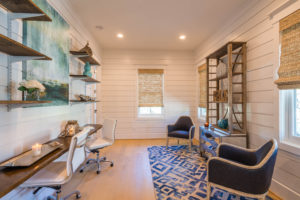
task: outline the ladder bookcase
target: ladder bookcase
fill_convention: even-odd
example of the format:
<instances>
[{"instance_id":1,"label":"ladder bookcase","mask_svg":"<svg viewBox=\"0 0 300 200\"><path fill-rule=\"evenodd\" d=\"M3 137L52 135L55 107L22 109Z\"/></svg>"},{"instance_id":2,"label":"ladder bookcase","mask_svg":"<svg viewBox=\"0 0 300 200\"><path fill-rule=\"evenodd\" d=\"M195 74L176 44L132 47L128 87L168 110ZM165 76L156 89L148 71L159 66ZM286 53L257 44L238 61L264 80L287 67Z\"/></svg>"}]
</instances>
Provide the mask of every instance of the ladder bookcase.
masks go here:
<instances>
[{"instance_id":1,"label":"ladder bookcase","mask_svg":"<svg viewBox=\"0 0 300 200\"><path fill-rule=\"evenodd\" d=\"M206 121L212 125L215 128L227 133L229 137L246 137L246 145L248 148L247 119L247 110L246 106L247 96L246 68L247 61L246 52L246 42L229 42L206 57L207 66L207 110ZM214 98L214 92L227 89L227 100L217 101ZM220 61L221 60L225 61L227 69L225 73L220 76L217 76L217 67ZM218 120L223 117L225 112L228 120L228 129L221 129L218 125Z\"/></svg>"}]
</instances>

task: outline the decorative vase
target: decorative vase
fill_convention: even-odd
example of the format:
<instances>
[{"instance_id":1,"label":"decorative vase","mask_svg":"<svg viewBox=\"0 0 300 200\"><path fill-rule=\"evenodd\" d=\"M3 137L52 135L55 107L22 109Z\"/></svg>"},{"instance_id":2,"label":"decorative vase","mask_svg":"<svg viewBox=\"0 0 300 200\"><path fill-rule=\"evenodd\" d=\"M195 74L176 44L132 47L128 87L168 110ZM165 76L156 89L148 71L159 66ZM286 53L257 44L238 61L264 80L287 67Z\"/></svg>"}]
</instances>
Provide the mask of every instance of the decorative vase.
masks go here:
<instances>
[{"instance_id":1,"label":"decorative vase","mask_svg":"<svg viewBox=\"0 0 300 200\"><path fill-rule=\"evenodd\" d=\"M86 62L84 66L84 70L83 75L85 75L91 77L92 77L92 74L90 70L91 70L91 66L89 62Z\"/></svg>"},{"instance_id":2,"label":"decorative vase","mask_svg":"<svg viewBox=\"0 0 300 200\"><path fill-rule=\"evenodd\" d=\"M228 119L223 119L225 118L218 120L218 126L223 129L227 129L228 127Z\"/></svg>"},{"instance_id":3,"label":"decorative vase","mask_svg":"<svg viewBox=\"0 0 300 200\"><path fill-rule=\"evenodd\" d=\"M38 90L36 90L31 93L29 93L26 91L23 92L23 100L26 101L39 101L40 99L40 91Z\"/></svg>"}]
</instances>

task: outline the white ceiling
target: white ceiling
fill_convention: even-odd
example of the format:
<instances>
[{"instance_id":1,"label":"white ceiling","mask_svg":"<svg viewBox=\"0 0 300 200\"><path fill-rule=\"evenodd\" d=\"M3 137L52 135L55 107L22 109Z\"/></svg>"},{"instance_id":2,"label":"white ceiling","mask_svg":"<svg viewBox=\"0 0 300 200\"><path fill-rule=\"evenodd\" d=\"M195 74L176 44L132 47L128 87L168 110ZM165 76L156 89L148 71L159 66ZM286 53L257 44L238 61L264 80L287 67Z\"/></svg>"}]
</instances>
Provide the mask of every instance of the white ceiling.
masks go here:
<instances>
[{"instance_id":1,"label":"white ceiling","mask_svg":"<svg viewBox=\"0 0 300 200\"><path fill-rule=\"evenodd\" d=\"M252 0L69 0L78 18L82 20L86 27L94 36L98 41L102 48L117 49L125 49L178 50L192 50L216 31L228 20L232 18L237 12L246 6ZM124 38L120 39L116 38L116 34L120 32L124 33ZM184 34L188 37L183 41L178 39L180 34ZM103 26L103 30L96 29L95 26Z\"/></svg>"}]
</instances>

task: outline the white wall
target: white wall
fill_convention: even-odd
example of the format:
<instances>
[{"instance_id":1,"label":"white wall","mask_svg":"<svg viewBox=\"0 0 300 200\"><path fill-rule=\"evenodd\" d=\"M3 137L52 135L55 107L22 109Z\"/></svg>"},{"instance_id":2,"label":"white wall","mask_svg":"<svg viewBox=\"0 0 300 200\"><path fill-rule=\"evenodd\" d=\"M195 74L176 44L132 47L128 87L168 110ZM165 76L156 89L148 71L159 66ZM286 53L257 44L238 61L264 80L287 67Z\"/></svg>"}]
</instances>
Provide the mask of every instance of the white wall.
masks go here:
<instances>
[{"instance_id":1,"label":"white wall","mask_svg":"<svg viewBox=\"0 0 300 200\"><path fill-rule=\"evenodd\" d=\"M0 162L20 153L30 148L32 144L37 142L42 143L54 138L58 136L62 129L64 124L67 120L74 119L78 120L81 126L82 125L93 122L92 105L79 105L68 106L24 108L13 109L11 112L7 112L6 106L0 106L0 150ZM81 24L65 1L51 0L48 0L66 20L70 25L70 35L72 42L71 48L75 50L82 48L86 43L87 39L89 41L94 53L95 57L100 61L101 50L93 38ZM7 74L7 55L0 53L0 94L1 100L6 100ZM13 191L3 199L32 199L31 193L29 193L25 190L18 189ZM16 19L13 23L13 38L21 42L22 40L22 21ZM77 58L70 56L70 73L78 73L82 72L83 64L79 62ZM2 8L0 11L0 33L5 34L6 36L7 26L7 13ZM21 68L22 70L21 63L15 63L13 73L14 73L13 82L17 84L22 79ZM84 91L83 82L75 81L72 88L75 93L83 93ZM21 99L21 94L14 90L14 97ZM94 90L93 85L88 89L88 93L90 93ZM98 67L98 71L102 70ZM18 196L14 195L18 192Z\"/></svg>"},{"instance_id":2,"label":"white wall","mask_svg":"<svg viewBox=\"0 0 300 200\"><path fill-rule=\"evenodd\" d=\"M229 41L247 41L247 93L248 97L247 102L247 113L248 131L250 135L250 144L252 148L256 148L270 138L278 138L279 133L278 130L278 112L279 108L278 103L278 90L274 83L276 76L279 61L278 52L279 45L278 22L279 16L283 17L287 15L292 11L300 8L299 1L291 5L284 9L278 11L272 19L269 16L270 13L282 5L286 1L282 0L262 0L253 2L252 6L246 10L241 10L236 16L235 20L229 20L213 35L203 44L200 45L195 52L196 54L196 66L204 62L205 57ZM290 200L300 199L300 157L282 150L280 150L278 154L271 190L285 199L292 199Z\"/></svg>"},{"instance_id":3,"label":"white wall","mask_svg":"<svg viewBox=\"0 0 300 200\"><path fill-rule=\"evenodd\" d=\"M116 132L116 137L121 139L138 138L164 138L166 135L166 125L175 122L179 115L189 115L196 119L196 87L195 83L196 79L196 71L194 65L194 59L192 51L138 51L116 50L104 50L103 55L102 81L101 88L102 93L101 100L102 102L99 108L103 117L117 119L118 121ZM137 68L164 68L164 115L160 118L141 118L137 117L137 107L138 103L137 88Z\"/></svg>"}]
</instances>

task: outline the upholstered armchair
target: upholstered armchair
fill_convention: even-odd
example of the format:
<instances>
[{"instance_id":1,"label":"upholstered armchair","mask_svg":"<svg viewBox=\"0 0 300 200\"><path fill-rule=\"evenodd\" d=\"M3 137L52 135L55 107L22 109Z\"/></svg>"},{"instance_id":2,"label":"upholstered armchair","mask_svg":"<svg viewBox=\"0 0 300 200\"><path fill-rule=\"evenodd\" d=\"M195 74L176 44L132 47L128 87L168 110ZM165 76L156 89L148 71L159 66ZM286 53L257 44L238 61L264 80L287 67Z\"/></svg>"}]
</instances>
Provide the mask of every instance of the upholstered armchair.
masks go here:
<instances>
[{"instance_id":1,"label":"upholstered armchair","mask_svg":"<svg viewBox=\"0 0 300 200\"><path fill-rule=\"evenodd\" d=\"M211 157L208 161L208 183L207 188L208 199L210 199L211 186L213 186L226 190L235 194L253 198L264 199L270 186L272 177L278 149L276 140L274 138L259 148L254 150L251 150L227 144L220 144L217 149L217 157Z\"/></svg>"},{"instance_id":2,"label":"upholstered armchair","mask_svg":"<svg viewBox=\"0 0 300 200\"><path fill-rule=\"evenodd\" d=\"M191 152L192 145L192 141L194 136L195 128L194 124L192 120L189 116L181 116L176 122L175 124L167 126L167 142L166 146L168 149L169 140L170 136L171 138L184 139L189 140L189 151Z\"/></svg>"}]
</instances>

